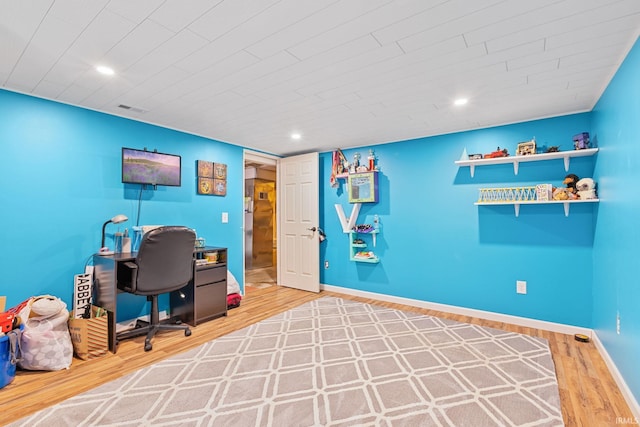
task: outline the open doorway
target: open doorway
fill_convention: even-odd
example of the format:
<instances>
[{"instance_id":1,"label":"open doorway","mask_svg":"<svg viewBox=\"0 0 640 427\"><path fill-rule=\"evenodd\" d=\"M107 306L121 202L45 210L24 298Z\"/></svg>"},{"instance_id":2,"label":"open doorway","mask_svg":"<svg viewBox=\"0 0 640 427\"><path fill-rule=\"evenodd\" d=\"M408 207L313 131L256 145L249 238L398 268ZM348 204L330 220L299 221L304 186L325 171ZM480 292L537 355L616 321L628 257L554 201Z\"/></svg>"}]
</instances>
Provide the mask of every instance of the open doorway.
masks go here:
<instances>
[{"instance_id":1,"label":"open doorway","mask_svg":"<svg viewBox=\"0 0 640 427\"><path fill-rule=\"evenodd\" d=\"M245 151L244 160L244 270L245 295L255 290L277 285L277 205L277 159L273 157Z\"/></svg>"}]
</instances>

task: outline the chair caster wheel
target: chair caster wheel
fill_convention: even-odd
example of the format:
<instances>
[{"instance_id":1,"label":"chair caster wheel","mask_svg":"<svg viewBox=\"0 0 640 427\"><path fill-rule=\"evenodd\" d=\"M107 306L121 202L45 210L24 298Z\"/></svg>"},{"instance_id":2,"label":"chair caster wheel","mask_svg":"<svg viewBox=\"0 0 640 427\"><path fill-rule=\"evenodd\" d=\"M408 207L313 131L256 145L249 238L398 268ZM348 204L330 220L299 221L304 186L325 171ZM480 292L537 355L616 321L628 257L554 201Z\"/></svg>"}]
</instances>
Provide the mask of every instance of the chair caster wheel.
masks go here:
<instances>
[{"instance_id":1,"label":"chair caster wheel","mask_svg":"<svg viewBox=\"0 0 640 427\"><path fill-rule=\"evenodd\" d=\"M190 336L191 336L191 331L190 329L186 329L184 333L186 337L187 335L187 337Z\"/></svg>"},{"instance_id":2,"label":"chair caster wheel","mask_svg":"<svg viewBox=\"0 0 640 427\"><path fill-rule=\"evenodd\" d=\"M148 343L145 343L144 347L144 351L147 352L151 350L152 350L152 344Z\"/></svg>"}]
</instances>

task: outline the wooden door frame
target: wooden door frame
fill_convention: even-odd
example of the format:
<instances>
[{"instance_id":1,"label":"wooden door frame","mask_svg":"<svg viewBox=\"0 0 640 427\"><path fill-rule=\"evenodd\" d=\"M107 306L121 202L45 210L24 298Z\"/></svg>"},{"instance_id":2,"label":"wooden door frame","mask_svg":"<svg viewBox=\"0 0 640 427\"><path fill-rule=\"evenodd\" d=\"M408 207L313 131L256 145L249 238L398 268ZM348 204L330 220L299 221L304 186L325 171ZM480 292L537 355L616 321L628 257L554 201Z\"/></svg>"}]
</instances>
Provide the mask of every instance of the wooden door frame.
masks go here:
<instances>
[{"instance_id":1,"label":"wooden door frame","mask_svg":"<svg viewBox=\"0 0 640 427\"><path fill-rule=\"evenodd\" d=\"M245 245L246 241L245 236L246 229L244 221L244 192L245 170L247 161L270 165L274 165L276 169L276 179L275 177L276 195L278 186L280 162L279 161L280 157L275 156L247 149L243 149L243 174L242 197L242 207L241 211L243 212L242 235L243 233L242 246L243 250L242 255L242 263L243 267L242 271L243 275L243 295L246 295L246 268L245 255L246 249ZM276 285L280 286L279 264L280 266L280 242L276 239L276 263L275 267L276 273ZM276 197L276 227L279 227L280 215L280 201L279 197Z\"/></svg>"}]
</instances>

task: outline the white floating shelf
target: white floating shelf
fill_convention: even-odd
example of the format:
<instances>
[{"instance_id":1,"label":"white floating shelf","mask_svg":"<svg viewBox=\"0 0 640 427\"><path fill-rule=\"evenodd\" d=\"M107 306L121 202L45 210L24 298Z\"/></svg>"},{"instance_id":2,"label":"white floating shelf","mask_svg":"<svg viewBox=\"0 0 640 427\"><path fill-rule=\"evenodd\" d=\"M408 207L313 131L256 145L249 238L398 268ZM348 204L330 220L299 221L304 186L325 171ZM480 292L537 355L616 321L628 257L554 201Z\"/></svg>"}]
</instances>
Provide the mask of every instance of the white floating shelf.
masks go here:
<instances>
[{"instance_id":1,"label":"white floating shelf","mask_svg":"<svg viewBox=\"0 0 640 427\"><path fill-rule=\"evenodd\" d=\"M459 160L454 162L459 166L469 166L471 177L474 177L475 166L484 166L488 165L512 163L514 168L514 174L517 175L520 162L524 162L543 161L557 159L564 159L564 163L565 171L569 172L570 158L575 157L581 157L592 156L598 152L598 148L589 148L591 149L576 150L537 154L530 155L512 156L493 158L488 158L473 160Z\"/></svg>"},{"instance_id":2,"label":"white floating shelf","mask_svg":"<svg viewBox=\"0 0 640 427\"><path fill-rule=\"evenodd\" d=\"M519 211L520 205L530 205L553 204L563 204L564 208L565 216L569 217L569 208L570 204L575 203L595 203L599 202L599 199L589 199L585 200L563 200L541 201L528 201L496 202L477 202L473 204L480 206L497 205L514 205L515 215L517 218L519 215Z\"/></svg>"}]
</instances>

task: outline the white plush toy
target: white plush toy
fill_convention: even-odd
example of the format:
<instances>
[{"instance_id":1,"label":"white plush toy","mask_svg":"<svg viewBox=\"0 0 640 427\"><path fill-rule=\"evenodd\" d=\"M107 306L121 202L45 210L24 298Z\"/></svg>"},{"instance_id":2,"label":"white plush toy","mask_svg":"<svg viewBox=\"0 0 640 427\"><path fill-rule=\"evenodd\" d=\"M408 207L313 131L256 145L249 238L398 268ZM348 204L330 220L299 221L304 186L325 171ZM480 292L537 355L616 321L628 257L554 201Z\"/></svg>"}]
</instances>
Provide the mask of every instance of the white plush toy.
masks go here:
<instances>
[{"instance_id":1,"label":"white plush toy","mask_svg":"<svg viewBox=\"0 0 640 427\"><path fill-rule=\"evenodd\" d=\"M597 199L596 192L596 184L592 178L581 178L576 184L577 193L580 199L586 200L589 199Z\"/></svg>"}]
</instances>

